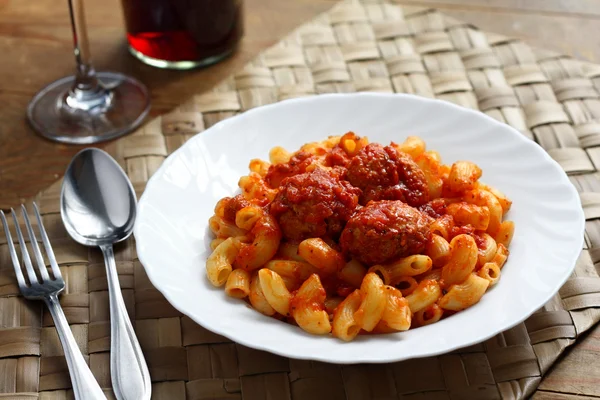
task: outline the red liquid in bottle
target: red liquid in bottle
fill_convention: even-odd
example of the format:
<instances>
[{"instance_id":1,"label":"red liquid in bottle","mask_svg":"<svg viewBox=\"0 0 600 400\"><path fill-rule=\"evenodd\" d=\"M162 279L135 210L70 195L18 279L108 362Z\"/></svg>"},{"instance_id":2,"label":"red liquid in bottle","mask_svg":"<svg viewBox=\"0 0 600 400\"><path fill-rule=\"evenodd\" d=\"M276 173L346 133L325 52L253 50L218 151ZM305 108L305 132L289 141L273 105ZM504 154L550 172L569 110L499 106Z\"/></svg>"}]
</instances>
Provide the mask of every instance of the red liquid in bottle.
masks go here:
<instances>
[{"instance_id":1,"label":"red liquid in bottle","mask_svg":"<svg viewBox=\"0 0 600 400\"><path fill-rule=\"evenodd\" d=\"M147 57L154 59L172 62L185 61L197 62L198 64L214 62L233 51L241 38L243 33L243 21L241 0L122 0L123 4L127 28L127 36L130 46L136 51Z\"/></svg>"}]
</instances>

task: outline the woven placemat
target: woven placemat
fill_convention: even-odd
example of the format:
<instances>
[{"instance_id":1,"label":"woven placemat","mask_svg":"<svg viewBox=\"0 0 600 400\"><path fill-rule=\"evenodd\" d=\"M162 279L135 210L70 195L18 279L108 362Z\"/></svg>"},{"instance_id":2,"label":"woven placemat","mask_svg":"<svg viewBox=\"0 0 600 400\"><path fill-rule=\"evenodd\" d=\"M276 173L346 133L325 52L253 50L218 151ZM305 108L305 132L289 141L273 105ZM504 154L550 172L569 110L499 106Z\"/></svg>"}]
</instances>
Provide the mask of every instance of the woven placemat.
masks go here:
<instances>
[{"instance_id":1,"label":"woven placemat","mask_svg":"<svg viewBox=\"0 0 600 400\"><path fill-rule=\"evenodd\" d=\"M374 91L410 93L447 100L485 113L508 124L539 143L563 167L580 193L586 219L586 241L574 274L553 299L527 321L483 343L441 356L381 365L336 365L288 359L241 346L207 331L176 311L151 284L137 258L133 238L116 248L117 266L125 300L151 371L154 398L168 400L191 399L327 399L508 399L529 397L560 354L600 318L600 278L594 264L600 259L600 129L600 67L546 51L535 49L518 40L484 32L433 10L399 6L385 1L352 0L337 4L331 11L302 26L210 92L197 95L167 115L152 120L135 133L108 146L108 150L123 165L139 194L165 157L195 134L244 110L288 98L334 92ZM65 359L51 319L41 302L29 302L19 296L4 236L0 240L0 399L72 399ZM36 197L67 285L61 301L77 340L101 386L112 399L109 366L109 315L107 285L101 253L78 245L69 238L59 218L59 182Z\"/></svg>"}]
</instances>

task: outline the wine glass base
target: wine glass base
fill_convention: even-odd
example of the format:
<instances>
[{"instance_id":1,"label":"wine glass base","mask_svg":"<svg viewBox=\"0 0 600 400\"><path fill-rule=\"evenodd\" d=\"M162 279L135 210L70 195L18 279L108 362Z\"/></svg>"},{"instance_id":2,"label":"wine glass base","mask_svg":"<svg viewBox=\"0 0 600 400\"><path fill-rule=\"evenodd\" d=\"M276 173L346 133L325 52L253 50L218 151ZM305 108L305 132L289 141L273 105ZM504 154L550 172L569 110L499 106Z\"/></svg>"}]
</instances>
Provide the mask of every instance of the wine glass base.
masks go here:
<instances>
[{"instance_id":1,"label":"wine glass base","mask_svg":"<svg viewBox=\"0 0 600 400\"><path fill-rule=\"evenodd\" d=\"M37 93L28 106L27 115L29 122L38 134L53 141L74 144L88 144L101 142L119 137L139 127L150 110L150 99L146 87L137 80L119 73L105 72L100 72L96 75L103 89L101 93L102 99L96 99L92 107L86 110L70 106L71 102L67 101L75 80L74 76L62 78L50 84Z\"/></svg>"}]
</instances>

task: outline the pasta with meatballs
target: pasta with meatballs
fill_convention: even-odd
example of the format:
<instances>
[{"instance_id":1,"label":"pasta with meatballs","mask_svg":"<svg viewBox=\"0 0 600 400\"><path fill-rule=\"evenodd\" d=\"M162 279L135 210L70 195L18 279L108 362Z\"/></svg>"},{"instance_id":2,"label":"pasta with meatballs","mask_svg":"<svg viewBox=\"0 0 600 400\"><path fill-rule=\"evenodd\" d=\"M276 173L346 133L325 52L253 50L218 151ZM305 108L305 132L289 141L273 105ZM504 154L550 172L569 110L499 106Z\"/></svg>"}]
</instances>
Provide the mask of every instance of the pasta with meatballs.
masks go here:
<instances>
[{"instance_id":1,"label":"pasta with meatballs","mask_svg":"<svg viewBox=\"0 0 600 400\"><path fill-rule=\"evenodd\" d=\"M309 143L292 153L280 147L272 148L268 161L255 159L250 162L248 175L239 179L241 194L220 199L208 224L214 236L206 266L207 279L215 286L225 286L226 295L247 300L258 312L296 325L307 332L318 335L330 334L344 341L350 341L360 334L397 332L433 323L474 305L498 282L509 253L508 249L515 229L514 223L504 219L512 202L497 189L479 182L484 171L470 161L459 161L449 165L442 163L439 153L427 149L424 141L413 135L401 143L371 144L367 137L348 132L342 136L332 136L322 141Z\"/></svg>"}]
</instances>

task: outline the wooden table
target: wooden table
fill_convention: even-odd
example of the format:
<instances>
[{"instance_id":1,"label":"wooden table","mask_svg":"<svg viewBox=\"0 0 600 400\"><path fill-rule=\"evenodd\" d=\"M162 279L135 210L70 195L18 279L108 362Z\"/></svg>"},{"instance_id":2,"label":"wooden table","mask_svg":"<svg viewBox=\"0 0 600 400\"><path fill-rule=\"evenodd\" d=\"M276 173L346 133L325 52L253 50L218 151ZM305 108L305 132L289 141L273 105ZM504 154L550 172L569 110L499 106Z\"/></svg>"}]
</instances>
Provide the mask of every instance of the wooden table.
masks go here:
<instances>
[{"instance_id":1,"label":"wooden table","mask_svg":"<svg viewBox=\"0 0 600 400\"><path fill-rule=\"evenodd\" d=\"M25 109L32 96L47 83L73 72L72 41L65 0L0 0L0 132L0 209L13 206L52 183L62 174L69 160L79 147L55 144L40 138L29 128L25 119ZM89 33L96 69L101 70L117 70L133 75L148 85L152 94L152 115L159 115L179 104L190 95L205 90L240 67L263 49L274 43L286 32L330 7L337 0L246 0L246 35L240 50L231 58L211 68L186 72L164 71L143 65L128 55L119 0L86 0ZM436 7L453 16L473 23L484 29L525 39L530 43L600 63L600 2L596 0L457 0L403 0L404 4ZM600 326L590 332L564 356L545 378L534 399L565 399L600 398Z\"/></svg>"}]
</instances>

